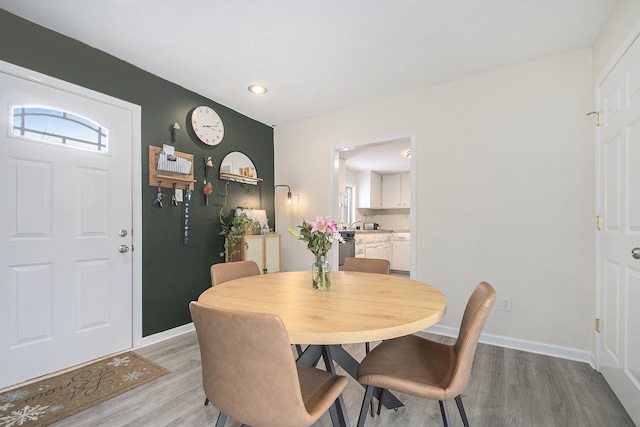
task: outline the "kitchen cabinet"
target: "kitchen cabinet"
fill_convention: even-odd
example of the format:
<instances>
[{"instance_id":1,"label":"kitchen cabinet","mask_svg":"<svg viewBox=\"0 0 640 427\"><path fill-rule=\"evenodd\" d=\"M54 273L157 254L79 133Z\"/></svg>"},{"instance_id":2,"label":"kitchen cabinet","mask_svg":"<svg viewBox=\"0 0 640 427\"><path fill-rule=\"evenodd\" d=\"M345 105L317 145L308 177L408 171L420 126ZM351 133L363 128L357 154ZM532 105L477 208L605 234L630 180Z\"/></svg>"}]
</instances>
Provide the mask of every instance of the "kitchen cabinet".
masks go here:
<instances>
[{"instance_id":1,"label":"kitchen cabinet","mask_svg":"<svg viewBox=\"0 0 640 427\"><path fill-rule=\"evenodd\" d=\"M355 238L355 257L358 258L364 258L365 256L365 240L364 235L356 233Z\"/></svg>"},{"instance_id":2,"label":"kitchen cabinet","mask_svg":"<svg viewBox=\"0 0 640 427\"><path fill-rule=\"evenodd\" d=\"M393 261L393 248L391 239L388 239L390 240L383 243L384 254L383 258L388 260L391 264Z\"/></svg>"},{"instance_id":3,"label":"kitchen cabinet","mask_svg":"<svg viewBox=\"0 0 640 427\"><path fill-rule=\"evenodd\" d=\"M391 266L392 270L406 271L410 271L410 233L392 233L392 245L393 245Z\"/></svg>"},{"instance_id":4,"label":"kitchen cabinet","mask_svg":"<svg viewBox=\"0 0 640 427\"><path fill-rule=\"evenodd\" d=\"M382 176L382 208L389 209L410 208L410 173L398 173L396 174L388 174Z\"/></svg>"},{"instance_id":5,"label":"kitchen cabinet","mask_svg":"<svg viewBox=\"0 0 640 427\"><path fill-rule=\"evenodd\" d=\"M272 233L267 235L247 235L240 238L236 246L236 250L240 252L234 256L233 261L253 260L257 263L263 273L271 273L281 271L281 234ZM229 252L227 251L226 261L228 262L229 258Z\"/></svg>"},{"instance_id":6,"label":"kitchen cabinet","mask_svg":"<svg viewBox=\"0 0 640 427\"><path fill-rule=\"evenodd\" d=\"M408 171L407 173L402 173L401 176L400 194L401 198L400 203L402 208L410 208L411 204L411 175Z\"/></svg>"},{"instance_id":7,"label":"kitchen cabinet","mask_svg":"<svg viewBox=\"0 0 640 427\"><path fill-rule=\"evenodd\" d=\"M392 262L392 233L386 233L380 232L378 233L369 233L364 235L364 242L365 250L364 257L369 258L386 259Z\"/></svg>"},{"instance_id":8,"label":"kitchen cabinet","mask_svg":"<svg viewBox=\"0 0 640 427\"><path fill-rule=\"evenodd\" d=\"M357 175L358 200L357 205L358 208L371 208L378 209L382 207L382 176L372 171L360 171Z\"/></svg>"}]
</instances>

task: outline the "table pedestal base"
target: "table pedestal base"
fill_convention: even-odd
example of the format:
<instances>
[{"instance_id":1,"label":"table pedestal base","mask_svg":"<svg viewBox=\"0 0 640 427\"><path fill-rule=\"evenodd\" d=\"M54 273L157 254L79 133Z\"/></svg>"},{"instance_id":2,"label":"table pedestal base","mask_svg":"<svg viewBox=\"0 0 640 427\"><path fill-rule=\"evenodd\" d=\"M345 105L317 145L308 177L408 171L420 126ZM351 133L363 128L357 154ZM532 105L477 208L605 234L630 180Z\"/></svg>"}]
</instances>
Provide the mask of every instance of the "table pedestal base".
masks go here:
<instances>
[{"instance_id":1,"label":"table pedestal base","mask_svg":"<svg viewBox=\"0 0 640 427\"><path fill-rule=\"evenodd\" d=\"M326 371L336 374L335 368L332 362L334 361L346 371L351 376L357 380L357 371L360 363L355 359L340 345L309 345L300 356L296 362L308 366L316 366L319 362L321 355L325 362ZM394 395L384 388L380 397L380 401L387 409L395 409L404 406ZM338 416L339 420L338 425L343 426L346 419L348 424L348 419L346 413L346 407L341 394L338 401L338 415L331 414L334 425L336 425L336 421L333 416ZM362 388L367 388L363 384Z\"/></svg>"}]
</instances>

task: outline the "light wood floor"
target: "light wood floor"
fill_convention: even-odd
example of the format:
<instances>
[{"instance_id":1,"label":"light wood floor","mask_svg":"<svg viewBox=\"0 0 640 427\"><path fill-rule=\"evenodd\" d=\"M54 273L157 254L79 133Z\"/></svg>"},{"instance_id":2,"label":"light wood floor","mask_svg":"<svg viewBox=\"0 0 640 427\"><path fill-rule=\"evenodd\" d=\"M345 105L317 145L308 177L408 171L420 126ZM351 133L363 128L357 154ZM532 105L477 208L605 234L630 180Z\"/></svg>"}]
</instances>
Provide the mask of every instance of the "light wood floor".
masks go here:
<instances>
[{"instance_id":1,"label":"light wood floor","mask_svg":"<svg viewBox=\"0 0 640 427\"><path fill-rule=\"evenodd\" d=\"M470 382L462 398L472 427L500 426L565 427L573 426L616 427L633 426L633 423L601 375L586 364L487 345L479 344ZM55 427L75 426L213 426L219 414L211 405L205 407L201 383L200 354L195 333L191 332L155 345L140 349L138 353L168 369L171 373L111 400L54 424ZM406 427L429 426L443 426L437 402L397 394L406 406L396 411L383 409L381 416L367 419L366 426L399 426ZM353 379L345 389L344 396L352 426L356 424L364 389ZM455 404L452 400L449 407L454 427L463 426ZM364 345L344 346L359 361L364 355ZM315 426L320 427L331 427L330 417L326 413ZM239 423L228 420L226 427L240 427Z\"/></svg>"}]
</instances>

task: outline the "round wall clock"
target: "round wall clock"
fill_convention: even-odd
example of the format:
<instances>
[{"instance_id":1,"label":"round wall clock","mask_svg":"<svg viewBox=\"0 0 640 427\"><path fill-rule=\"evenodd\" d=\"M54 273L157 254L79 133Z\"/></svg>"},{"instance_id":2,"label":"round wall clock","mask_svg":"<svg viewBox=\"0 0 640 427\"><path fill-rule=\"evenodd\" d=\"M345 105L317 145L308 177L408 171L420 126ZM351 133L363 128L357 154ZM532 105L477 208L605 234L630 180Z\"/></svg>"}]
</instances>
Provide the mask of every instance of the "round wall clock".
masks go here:
<instances>
[{"instance_id":1,"label":"round wall clock","mask_svg":"<svg viewBox=\"0 0 640 427\"><path fill-rule=\"evenodd\" d=\"M190 119L190 123L195 136L203 143L211 146L219 144L222 140L224 136L224 127L221 119L217 113L211 108L207 106L198 106L191 112Z\"/></svg>"}]
</instances>

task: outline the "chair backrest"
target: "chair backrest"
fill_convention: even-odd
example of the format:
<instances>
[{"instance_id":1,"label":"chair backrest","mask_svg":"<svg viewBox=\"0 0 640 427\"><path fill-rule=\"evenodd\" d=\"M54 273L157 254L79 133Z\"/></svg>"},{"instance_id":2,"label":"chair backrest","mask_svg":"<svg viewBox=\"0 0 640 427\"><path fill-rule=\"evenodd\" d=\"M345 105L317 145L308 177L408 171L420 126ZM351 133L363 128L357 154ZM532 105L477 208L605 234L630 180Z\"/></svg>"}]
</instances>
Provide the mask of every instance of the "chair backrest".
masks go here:
<instances>
[{"instance_id":1,"label":"chair backrest","mask_svg":"<svg viewBox=\"0 0 640 427\"><path fill-rule=\"evenodd\" d=\"M348 257L344 259L343 271L353 271L374 273L383 274L390 274L390 261L386 259L364 258Z\"/></svg>"},{"instance_id":2,"label":"chair backrest","mask_svg":"<svg viewBox=\"0 0 640 427\"><path fill-rule=\"evenodd\" d=\"M254 261L238 261L234 262L220 263L212 265L210 269L211 279L211 285L214 286L221 283L240 278L249 276L258 275L261 273L258 264Z\"/></svg>"},{"instance_id":3,"label":"chair backrest","mask_svg":"<svg viewBox=\"0 0 640 427\"><path fill-rule=\"evenodd\" d=\"M454 370L449 387L449 391L453 397L462 393L466 387L469 379L477 346L481 332L490 312L496 297L496 291L488 282L480 282L473 291L467 303L463 316L458 337L454 346L456 361Z\"/></svg>"},{"instance_id":4,"label":"chair backrest","mask_svg":"<svg viewBox=\"0 0 640 427\"><path fill-rule=\"evenodd\" d=\"M310 418L303 401L298 373L285 326L278 316L270 314L236 311L213 307L192 301L189 306L197 334L201 354L203 386L206 396L220 412L245 424L257 426L296 426L311 425Z\"/></svg>"}]
</instances>

